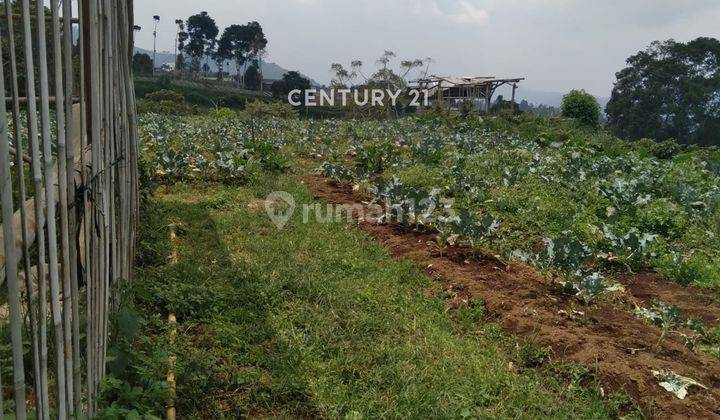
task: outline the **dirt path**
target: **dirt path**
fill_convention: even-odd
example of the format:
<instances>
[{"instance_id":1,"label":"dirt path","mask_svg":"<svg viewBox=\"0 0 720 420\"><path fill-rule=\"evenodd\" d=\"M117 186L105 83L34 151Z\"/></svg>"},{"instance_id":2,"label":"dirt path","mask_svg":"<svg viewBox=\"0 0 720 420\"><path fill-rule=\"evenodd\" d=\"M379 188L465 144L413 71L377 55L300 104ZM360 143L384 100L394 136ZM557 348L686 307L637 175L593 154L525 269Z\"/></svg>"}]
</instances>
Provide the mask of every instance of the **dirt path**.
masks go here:
<instances>
[{"instance_id":1,"label":"dirt path","mask_svg":"<svg viewBox=\"0 0 720 420\"><path fill-rule=\"evenodd\" d=\"M552 358L576 362L596 370L604 386L614 390L624 389L639 402L654 408L653 414L659 418L716 418L720 416L720 364L716 359L688 350L678 337L671 336L664 341L660 349L656 347L661 330L633 316L630 310L634 301L645 303L657 299L679 305L684 314L700 317L707 322L716 321L720 313L720 303L701 298L691 290L666 282L653 275L643 275L622 279L628 290L628 300L614 304L602 303L582 315L572 312L586 310L565 296L552 293L545 279L535 269L519 264L512 264L508 269L491 258L467 260L469 249L447 248L441 251L434 243L433 235L397 227L359 221L359 227L387 247L394 256L413 260L423 267L431 276L446 283L446 287L459 299L481 299L490 314L508 333L529 338L552 349ZM335 204L356 204L366 199L353 192L350 188L333 185L319 175L302 175L301 180L323 201ZM707 386L707 390L693 388L683 401L661 388L651 370L670 370L695 379Z\"/></svg>"}]
</instances>

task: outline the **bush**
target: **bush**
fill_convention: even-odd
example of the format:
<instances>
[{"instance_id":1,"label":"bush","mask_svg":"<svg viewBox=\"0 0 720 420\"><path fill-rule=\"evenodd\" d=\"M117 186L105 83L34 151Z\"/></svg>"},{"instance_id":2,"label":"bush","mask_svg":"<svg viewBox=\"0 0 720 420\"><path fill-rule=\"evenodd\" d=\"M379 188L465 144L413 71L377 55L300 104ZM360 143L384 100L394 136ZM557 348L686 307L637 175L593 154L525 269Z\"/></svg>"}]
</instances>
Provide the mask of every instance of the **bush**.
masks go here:
<instances>
[{"instance_id":1,"label":"bush","mask_svg":"<svg viewBox=\"0 0 720 420\"><path fill-rule=\"evenodd\" d=\"M665 198L661 198L652 201L638 210L636 220L638 228L644 232L648 232L662 235L666 237L674 238L680 235L685 229L688 216L682 208L670 200Z\"/></svg>"},{"instance_id":2,"label":"bush","mask_svg":"<svg viewBox=\"0 0 720 420\"><path fill-rule=\"evenodd\" d=\"M158 102L162 101L185 102L185 100L182 94L178 92L168 89L164 89L159 91L147 94L145 100Z\"/></svg>"},{"instance_id":3,"label":"bush","mask_svg":"<svg viewBox=\"0 0 720 420\"><path fill-rule=\"evenodd\" d=\"M694 284L702 287L717 288L720 284L720 269L717 262L706 256L698 253L689 256L685 256L678 254L669 253L660 257L656 263L658 271L678 283L684 285Z\"/></svg>"},{"instance_id":4,"label":"bush","mask_svg":"<svg viewBox=\"0 0 720 420\"><path fill-rule=\"evenodd\" d=\"M564 96L561 109L564 117L576 119L584 125L594 128L600 128L601 112L600 106L596 99L591 95L581 90L573 90Z\"/></svg>"},{"instance_id":5,"label":"bush","mask_svg":"<svg viewBox=\"0 0 720 420\"><path fill-rule=\"evenodd\" d=\"M639 148L645 149L647 153L659 159L670 159L682 151L683 147L673 139L662 141L657 141L645 138L637 141L636 143Z\"/></svg>"},{"instance_id":6,"label":"bush","mask_svg":"<svg viewBox=\"0 0 720 420\"><path fill-rule=\"evenodd\" d=\"M469 100L462 100L458 106L458 110L461 116L466 117L470 116L473 112L475 108L475 105L473 101Z\"/></svg>"},{"instance_id":7,"label":"bush","mask_svg":"<svg viewBox=\"0 0 720 420\"><path fill-rule=\"evenodd\" d=\"M246 104L244 113L253 118L275 117L282 118L296 118L298 114L297 110L287 103L283 102L265 102L258 100Z\"/></svg>"},{"instance_id":8,"label":"bush","mask_svg":"<svg viewBox=\"0 0 720 420\"><path fill-rule=\"evenodd\" d=\"M153 62L151 57L147 54L140 53L136 53L133 57L133 72L136 74L153 74Z\"/></svg>"},{"instance_id":9,"label":"bush","mask_svg":"<svg viewBox=\"0 0 720 420\"><path fill-rule=\"evenodd\" d=\"M172 90L164 89L159 91L150 93L138 102L137 108L139 113L153 113L169 115L188 115L194 112L193 108L186 104L184 96L180 93Z\"/></svg>"},{"instance_id":10,"label":"bush","mask_svg":"<svg viewBox=\"0 0 720 420\"><path fill-rule=\"evenodd\" d=\"M237 118L238 114L237 112L231 109L223 107L224 108L212 109L208 114L209 117L215 119L230 119Z\"/></svg>"}]
</instances>

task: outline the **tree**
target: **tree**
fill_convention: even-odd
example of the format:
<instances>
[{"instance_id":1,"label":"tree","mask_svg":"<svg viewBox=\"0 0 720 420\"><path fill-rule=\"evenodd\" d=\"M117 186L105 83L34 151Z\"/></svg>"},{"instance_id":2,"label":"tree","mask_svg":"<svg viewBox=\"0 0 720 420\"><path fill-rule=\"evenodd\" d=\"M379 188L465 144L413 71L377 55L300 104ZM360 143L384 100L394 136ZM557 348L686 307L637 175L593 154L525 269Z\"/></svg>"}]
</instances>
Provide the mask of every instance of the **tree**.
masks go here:
<instances>
[{"instance_id":1,"label":"tree","mask_svg":"<svg viewBox=\"0 0 720 420\"><path fill-rule=\"evenodd\" d=\"M176 71L180 71L183 69L181 63L184 67L184 57L182 60L182 64L180 58L182 54L178 55L178 48L180 33L184 32L185 26L185 22L181 19L175 19L175 25L177 26L175 44L175 67Z\"/></svg>"},{"instance_id":2,"label":"tree","mask_svg":"<svg viewBox=\"0 0 720 420\"><path fill-rule=\"evenodd\" d=\"M396 54L393 51L385 50L382 55L377 61L380 67L367 81L367 85L380 87L384 89L401 90L407 86L407 77L412 71L421 67L430 62L430 58L424 59L404 60L400 62L400 67L397 73L389 66ZM363 64L359 62L360 66Z\"/></svg>"},{"instance_id":3,"label":"tree","mask_svg":"<svg viewBox=\"0 0 720 420\"><path fill-rule=\"evenodd\" d=\"M219 30L214 20L209 16L207 12L203 12L189 17L185 25L185 30L181 31L178 36L178 48L190 58L191 70L196 73L200 71L203 57L208 57L214 50Z\"/></svg>"},{"instance_id":4,"label":"tree","mask_svg":"<svg viewBox=\"0 0 720 420\"><path fill-rule=\"evenodd\" d=\"M25 69L26 61L24 46L25 36L21 19L22 13L22 2L16 1L11 3L11 8L14 20L13 33L13 38L15 42L18 83L18 88L20 96L26 96L27 81ZM9 68L10 58L9 43L7 35L7 26L3 19L0 40L2 44L2 61L5 66L6 88L9 91L11 85L9 80L10 74ZM29 7L33 27L34 27L38 9L37 10L38 2L30 2ZM46 29L46 42L49 47L53 44L52 32L49 20ZM47 66L48 70L52 75L52 70L55 62L54 54L47 54ZM37 47L37 33L33 32L32 37L34 47ZM44 7L44 12L46 17L51 16L51 11L48 7ZM5 11L5 2L0 2L0 10ZM35 59L35 67L39 66L39 60ZM49 82L53 85L53 79L51 76ZM52 51L51 46L47 50Z\"/></svg>"},{"instance_id":5,"label":"tree","mask_svg":"<svg viewBox=\"0 0 720 420\"><path fill-rule=\"evenodd\" d=\"M616 74L617 80L607 107L608 125L614 134L630 140L645 138L664 140L673 138L682 143L711 144L720 145L720 99L720 41L712 38L698 38L687 43L680 43L670 40L663 42L655 41L648 48L627 59L627 67Z\"/></svg>"},{"instance_id":6,"label":"tree","mask_svg":"<svg viewBox=\"0 0 720 420\"><path fill-rule=\"evenodd\" d=\"M561 108L561 112L564 117L576 119L584 125L594 128L600 128L601 112L600 106L596 99L591 95L582 90L573 90L564 96Z\"/></svg>"},{"instance_id":7,"label":"tree","mask_svg":"<svg viewBox=\"0 0 720 420\"><path fill-rule=\"evenodd\" d=\"M258 22L250 22L245 25L231 25L225 29L218 43L218 54L225 59L234 59L235 61L238 81L242 82L243 71L245 64L256 58L264 50L268 42L261 26Z\"/></svg>"},{"instance_id":8,"label":"tree","mask_svg":"<svg viewBox=\"0 0 720 420\"><path fill-rule=\"evenodd\" d=\"M304 91L310 89L312 85L309 80L296 71L289 71L283 75L282 80L274 82L270 87L274 97L281 99L287 99L288 94L292 91L298 89L296 90Z\"/></svg>"},{"instance_id":9,"label":"tree","mask_svg":"<svg viewBox=\"0 0 720 420\"><path fill-rule=\"evenodd\" d=\"M259 90L261 82L260 72L259 71L257 62L253 62L247 69L244 74L245 88L251 90Z\"/></svg>"},{"instance_id":10,"label":"tree","mask_svg":"<svg viewBox=\"0 0 720 420\"><path fill-rule=\"evenodd\" d=\"M336 63L331 64L331 71L335 77L331 81L331 86L334 88L346 88L352 86L352 81L356 78L357 74L355 70L350 71L344 68L343 64ZM354 69L358 61L354 61L352 65Z\"/></svg>"},{"instance_id":11,"label":"tree","mask_svg":"<svg viewBox=\"0 0 720 420\"><path fill-rule=\"evenodd\" d=\"M136 53L133 57L133 72L138 75L143 75L152 74L153 70L153 65L152 58L148 54L140 53Z\"/></svg>"},{"instance_id":12,"label":"tree","mask_svg":"<svg viewBox=\"0 0 720 420\"><path fill-rule=\"evenodd\" d=\"M185 59L183 54L178 54L176 60L175 67L177 71L183 71L185 68Z\"/></svg>"}]
</instances>

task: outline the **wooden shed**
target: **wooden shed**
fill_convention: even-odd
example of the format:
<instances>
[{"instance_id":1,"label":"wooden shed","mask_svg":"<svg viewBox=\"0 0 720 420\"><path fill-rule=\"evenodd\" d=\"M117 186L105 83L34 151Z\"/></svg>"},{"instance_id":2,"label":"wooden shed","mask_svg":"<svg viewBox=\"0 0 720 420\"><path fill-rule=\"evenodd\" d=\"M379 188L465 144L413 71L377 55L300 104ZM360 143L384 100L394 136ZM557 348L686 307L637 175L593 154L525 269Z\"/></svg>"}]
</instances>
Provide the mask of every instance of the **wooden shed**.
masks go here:
<instances>
[{"instance_id":1,"label":"wooden shed","mask_svg":"<svg viewBox=\"0 0 720 420\"><path fill-rule=\"evenodd\" d=\"M493 95L498 88L504 85L508 85L512 87L512 101L514 104L516 90L519 82L525 80L524 78L500 78L484 76L476 77L442 77L434 75L412 81L409 88L427 92L428 99L433 102L438 102L442 103L447 102L451 104L466 100L472 101L483 107L486 112L490 111L491 104Z\"/></svg>"}]
</instances>

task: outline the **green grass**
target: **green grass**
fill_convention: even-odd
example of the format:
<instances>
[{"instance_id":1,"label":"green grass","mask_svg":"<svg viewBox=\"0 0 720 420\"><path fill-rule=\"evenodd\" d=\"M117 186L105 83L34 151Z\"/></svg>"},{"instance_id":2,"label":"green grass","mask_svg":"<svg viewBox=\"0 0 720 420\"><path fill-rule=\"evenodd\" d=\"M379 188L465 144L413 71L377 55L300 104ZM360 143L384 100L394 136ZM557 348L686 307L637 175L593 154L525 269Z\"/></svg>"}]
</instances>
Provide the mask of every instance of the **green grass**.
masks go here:
<instances>
[{"instance_id":1,"label":"green grass","mask_svg":"<svg viewBox=\"0 0 720 420\"><path fill-rule=\"evenodd\" d=\"M277 189L292 193L298 203L313 202L311 193L291 177L269 177L245 187L176 185L162 190L146 210L140 239L145 257L116 322L117 337L111 369L117 379L107 382L104 416L127 415L127 410L162 415L166 396L163 383L168 350L177 355L177 409L180 417L235 417L240 416L360 418L482 417L489 418L614 418L629 400L617 394L604 399L590 371L547 363L547 351L529 342L516 343L484 318L482 301L452 312L436 292L441 288L409 262L394 261L383 248L347 224L303 224L298 210L283 231L278 231L262 209L252 209L247 205ZM170 223L179 225L178 264L168 264L159 256L170 249L165 234ZM172 346L165 320L170 310L178 316L178 337Z\"/></svg>"}]
</instances>

